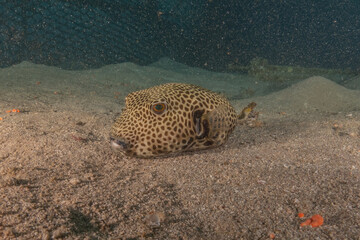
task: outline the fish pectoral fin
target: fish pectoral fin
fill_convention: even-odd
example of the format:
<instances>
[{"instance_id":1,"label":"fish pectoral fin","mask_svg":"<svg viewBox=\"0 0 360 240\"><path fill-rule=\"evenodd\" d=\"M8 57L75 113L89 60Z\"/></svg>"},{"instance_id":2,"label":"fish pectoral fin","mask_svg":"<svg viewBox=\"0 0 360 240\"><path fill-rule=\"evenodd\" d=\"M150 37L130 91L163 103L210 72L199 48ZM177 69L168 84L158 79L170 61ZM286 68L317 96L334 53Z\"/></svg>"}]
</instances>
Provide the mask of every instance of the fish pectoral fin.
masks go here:
<instances>
[{"instance_id":1,"label":"fish pectoral fin","mask_svg":"<svg viewBox=\"0 0 360 240\"><path fill-rule=\"evenodd\" d=\"M206 118L208 122L209 128L209 132L208 137L212 139L216 139L222 132L226 132L230 127L231 123L224 118L227 114L229 110L229 106L225 104L222 105L220 105L213 110L207 113L204 117L204 119Z\"/></svg>"},{"instance_id":2,"label":"fish pectoral fin","mask_svg":"<svg viewBox=\"0 0 360 240\"><path fill-rule=\"evenodd\" d=\"M195 133L198 135L196 136L200 136L202 134L201 119L202 118L196 118L194 119L195 127Z\"/></svg>"},{"instance_id":3,"label":"fish pectoral fin","mask_svg":"<svg viewBox=\"0 0 360 240\"><path fill-rule=\"evenodd\" d=\"M226 116L229 110L229 105L223 104L218 106L214 109L210 111L205 113L205 110L198 110L194 111L193 115L194 119L195 130L198 139L206 138L210 140L215 140L222 133L228 131L231 127L231 122L226 120Z\"/></svg>"},{"instance_id":4,"label":"fish pectoral fin","mask_svg":"<svg viewBox=\"0 0 360 240\"><path fill-rule=\"evenodd\" d=\"M193 111L193 120L195 128L196 138L201 139L207 137L207 136L209 132L209 124L207 120L206 119L206 114L204 115L205 110L198 110L200 109ZM205 115L205 119L204 117Z\"/></svg>"}]
</instances>

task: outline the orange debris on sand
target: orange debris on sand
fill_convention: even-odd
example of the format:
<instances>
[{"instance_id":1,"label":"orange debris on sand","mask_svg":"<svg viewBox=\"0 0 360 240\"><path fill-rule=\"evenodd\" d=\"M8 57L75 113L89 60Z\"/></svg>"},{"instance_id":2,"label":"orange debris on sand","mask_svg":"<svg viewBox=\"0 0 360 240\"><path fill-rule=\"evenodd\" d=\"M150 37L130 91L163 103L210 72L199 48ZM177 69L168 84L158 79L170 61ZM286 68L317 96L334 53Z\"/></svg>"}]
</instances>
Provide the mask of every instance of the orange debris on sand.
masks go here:
<instances>
[{"instance_id":1,"label":"orange debris on sand","mask_svg":"<svg viewBox=\"0 0 360 240\"><path fill-rule=\"evenodd\" d=\"M309 219L308 219L304 222L300 224L301 227L309 225L313 227L318 227L322 225L323 225L324 220L322 216L317 214L318 215L314 215Z\"/></svg>"},{"instance_id":2,"label":"orange debris on sand","mask_svg":"<svg viewBox=\"0 0 360 240\"><path fill-rule=\"evenodd\" d=\"M312 221L310 225L313 227L317 227L322 225L324 221L323 217L320 215L313 215L311 219Z\"/></svg>"},{"instance_id":3,"label":"orange debris on sand","mask_svg":"<svg viewBox=\"0 0 360 240\"><path fill-rule=\"evenodd\" d=\"M306 226L310 225L311 221L312 223L311 219L307 219L306 221L300 224L300 227Z\"/></svg>"},{"instance_id":4,"label":"orange debris on sand","mask_svg":"<svg viewBox=\"0 0 360 240\"><path fill-rule=\"evenodd\" d=\"M298 216L299 218L303 218L304 217L304 213L299 213Z\"/></svg>"},{"instance_id":5,"label":"orange debris on sand","mask_svg":"<svg viewBox=\"0 0 360 240\"><path fill-rule=\"evenodd\" d=\"M0 116L0 121L3 120L2 116L1 118Z\"/></svg>"},{"instance_id":6,"label":"orange debris on sand","mask_svg":"<svg viewBox=\"0 0 360 240\"><path fill-rule=\"evenodd\" d=\"M270 239L275 239L275 234L274 233L270 233L269 236Z\"/></svg>"},{"instance_id":7,"label":"orange debris on sand","mask_svg":"<svg viewBox=\"0 0 360 240\"><path fill-rule=\"evenodd\" d=\"M19 114L20 110L18 109L14 109L10 110L6 110L6 113L8 113L15 112L13 113L18 112Z\"/></svg>"}]
</instances>

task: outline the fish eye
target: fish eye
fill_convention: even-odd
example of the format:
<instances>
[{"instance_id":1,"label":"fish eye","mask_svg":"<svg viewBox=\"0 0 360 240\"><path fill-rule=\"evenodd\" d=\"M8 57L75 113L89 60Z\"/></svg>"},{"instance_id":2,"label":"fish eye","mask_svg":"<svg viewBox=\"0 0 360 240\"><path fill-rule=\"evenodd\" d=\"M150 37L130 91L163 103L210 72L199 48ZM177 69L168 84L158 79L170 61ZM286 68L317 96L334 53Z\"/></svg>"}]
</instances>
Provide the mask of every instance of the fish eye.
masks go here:
<instances>
[{"instance_id":1,"label":"fish eye","mask_svg":"<svg viewBox=\"0 0 360 240\"><path fill-rule=\"evenodd\" d=\"M154 103L151 107L152 111L157 114L160 114L164 113L167 108L167 104L165 103L162 102L158 103Z\"/></svg>"}]
</instances>

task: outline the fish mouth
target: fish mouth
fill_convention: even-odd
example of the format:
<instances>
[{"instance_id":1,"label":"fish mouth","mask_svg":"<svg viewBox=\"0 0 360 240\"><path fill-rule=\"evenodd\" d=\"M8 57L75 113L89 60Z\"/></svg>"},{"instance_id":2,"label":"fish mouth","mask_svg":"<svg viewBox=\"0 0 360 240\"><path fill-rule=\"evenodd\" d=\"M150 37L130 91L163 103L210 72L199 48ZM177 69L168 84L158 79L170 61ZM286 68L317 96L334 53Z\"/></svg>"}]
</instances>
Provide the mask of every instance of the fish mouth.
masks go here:
<instances>
[{"instance_id":1,"label":"fish mouth","mask_svg":"<svg viewBox=\"0 0 360 240\"><path fill-rule=\"evenodd\" d=\"M112 149L116 152L122 152L127 150L128 146L128 145L125 140L120 138L116 138L110 137L110 144Z\"/></svg>"}]
</instances>

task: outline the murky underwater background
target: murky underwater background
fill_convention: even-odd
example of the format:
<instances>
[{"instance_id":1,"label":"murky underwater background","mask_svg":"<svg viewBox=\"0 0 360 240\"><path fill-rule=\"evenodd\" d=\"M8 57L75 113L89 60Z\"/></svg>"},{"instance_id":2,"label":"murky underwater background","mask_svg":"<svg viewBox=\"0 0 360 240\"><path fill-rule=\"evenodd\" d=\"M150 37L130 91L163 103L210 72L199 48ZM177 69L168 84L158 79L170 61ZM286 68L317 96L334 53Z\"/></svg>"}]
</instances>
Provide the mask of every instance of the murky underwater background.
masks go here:
<instances>
[{"instance_id":1,"label":"murky underwater background","mask_svg":"<svg viewBox=\"0 0 360 240\"><path fill-rule=\"evenodd\" d=\"M176 62L212 71L248 74L252 86L241 86L249 90L237 93L235 98L245 98L275 91L312 76L323 76L348 88L357 89L360 85L357 76L359 72L360 50L358 43L360 36L360 3L356 1L296 1L225 1L208 0L194 1L164 0L150 1L108 0L102 1L80 0L74 1L60 0L42 1L38 0L24 1L11 1L1 0L0 15L0 67L7 67L25 61L73 70L98 68L106 65L127 62L143 65L151 64L164 57ZM211 88L211 83L205 87Z\"/></svg>"}]
</instances>

